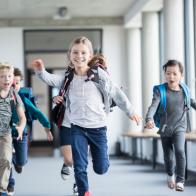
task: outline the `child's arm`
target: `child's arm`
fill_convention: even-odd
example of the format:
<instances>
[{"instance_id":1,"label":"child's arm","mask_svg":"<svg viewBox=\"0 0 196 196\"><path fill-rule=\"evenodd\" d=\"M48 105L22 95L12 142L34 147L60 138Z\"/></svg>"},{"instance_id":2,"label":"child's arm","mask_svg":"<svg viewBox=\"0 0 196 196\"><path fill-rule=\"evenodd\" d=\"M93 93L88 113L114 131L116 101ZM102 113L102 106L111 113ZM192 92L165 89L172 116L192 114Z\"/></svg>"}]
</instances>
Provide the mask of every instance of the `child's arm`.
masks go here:
<instances>
[{"instance_id":1,"label":"child's arm","mask_svg":"<svg viewBox=\"0 0 196 196\"><path fill-rule=\"evenodd\" d=\"M59 88L61 87L64 80L64 76L62 75L52 74L46 71L45 68L43 61L40 59L36 59L38 60L34 60L31 64L32 69L35 71L36 76L42 80L42 81L50 86L57 87L55 88Z\"/></svg>"},{"instance_id":2,"label":"child's arm","mask_svg":"<svg viewBox=\"0 0 196 196\"><path fill-rule=\"evenodd\" d=\"M39 121L45 129L47 136L48 140L51 141L53 140L53 137L51 132L50 129L51 128L50 123L47 117L36 107L32 104L30 100L25 97L24 101L25 103L25 105L30 113L34 115L32 116L35 116Z\"/></svg>"},{"instance_id":3,"label":"child's arm","mask_svg":"<svg viewBox=\"0 0 196 196\"><path fill-rule=\"evenodd\" d=\"M159 93L154 93L153 96L152 102L148 109L145 120L146 123L144 127L147 128L151 129L155 127L153 126L155 126L153 117L157 110L158 106L160 102L160 97Z\"/></svg>"},{"instance_id":4,"label":"child's arm","mask_svg":"<svg viewBox=\"0 0 196 196\"><path fill-rule=\"evenodd\" d=\"M135 112L133 107L128 98L122 90L113 83L107 73L101 69L98 69L100 78L101 81L99 82L103 82L105 83L105 87L111 97L119 108L126 113L129 118L134 121L138 124L142 119L142 117Z\"/></svg>"},{"instance_id":5,"label":"child's arm","mask_svg":"<svg viewBox=\"0 0 196 196\"><path fill-rule=\"evenodd\" d=\"M19 122L17 126L16 125L16 129L18 133L17 141L18 140L22 140L23 131L26 125L26 120L25 113L23 107L19 106L17 108L17 113L19 118Z\"/></svg>"}]
</instances>

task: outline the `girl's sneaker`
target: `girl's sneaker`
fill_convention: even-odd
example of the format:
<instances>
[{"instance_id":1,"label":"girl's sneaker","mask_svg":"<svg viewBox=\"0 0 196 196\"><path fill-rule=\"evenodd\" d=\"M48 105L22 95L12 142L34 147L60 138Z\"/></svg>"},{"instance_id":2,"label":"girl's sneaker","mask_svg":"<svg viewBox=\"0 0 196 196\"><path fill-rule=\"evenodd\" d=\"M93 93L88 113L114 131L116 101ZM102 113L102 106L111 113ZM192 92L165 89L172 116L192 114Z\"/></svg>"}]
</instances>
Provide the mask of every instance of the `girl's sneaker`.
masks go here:
<instances>
[{"instance_id":1,"label":"girl's sneaker","mask_svg":"<svg viewBox=\"0 0 196 196\"><path fill-rule=\"evenodd\" d=\"M177 184L176 182L176 191L184 191L184 184L182 182L178 182Z\"/></svg>"},{"instance_id":2,"label":"girl's sneaker","mask_svg":"<svg viewBox=\"0 0 196 196\"><path fill-rule=\"evenodd\" d=\"M88 191L86 192L85 192L84 196L91 196L90 192Z\"/></svg>"},{"instance_id":3,"label":"girl's sneaker","mask_svg":"<svg viewBox=\"0 0 196 196\"><path fill-rule=\"evenodd\" d=\"M64 164L63 165L61 171L61 176L63 180L67 180L69 177L72 171L72 167L68 166Z\"/></svg>"},{"instance_id":4,"label":"girl's sneaker","mask_svg":"<svg viewBox=\"0 0 196 196\"><path fill-rule=\"evenodd\" d=\"M174 174L171 176L168 175L167 178L167 184L170 189L174 189L175 187L175 179Z\"/></svg>"}]
</instances>

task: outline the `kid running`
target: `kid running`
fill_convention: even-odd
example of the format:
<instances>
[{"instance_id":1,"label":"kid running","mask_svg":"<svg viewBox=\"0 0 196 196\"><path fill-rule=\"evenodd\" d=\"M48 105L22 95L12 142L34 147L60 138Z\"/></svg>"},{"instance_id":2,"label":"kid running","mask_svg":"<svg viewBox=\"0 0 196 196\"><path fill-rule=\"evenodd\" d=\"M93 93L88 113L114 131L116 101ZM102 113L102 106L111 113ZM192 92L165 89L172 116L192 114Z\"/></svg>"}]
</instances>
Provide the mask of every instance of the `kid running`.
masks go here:
<instances>
[{"instance_id":1,"label":"kid running","mask_svg":"<svg viewBox=\"0 0 196 196\"><path fill-rule=\"evenodd\" d=\"M0 195L4 196L5 195L6 196L8 183L9 181L9 177L11 169L12 151L12 147L11 126L10 128L11 119L13 111L13 108L16 107L16 111L18 115L19 119L19 120L16 126L17 135L16 140L19 140L18 141L22 139L23 132L26 122L22 101L18 95L14 90L12 86L13 82L14 74L14 69L11 65L4 63L0 63Z\"/></svg>"},{"instance_id":2,"label":"kid running","mask_svg":"<svg viewBox=\"0 0 196 196\"><path fill-rule=\"evenodd\" d=\"M26 97L22 93L20 90L21 88L21 82L23 78L22 72L17 68L14 68L14 87L15 89L18 93L22 100L25 107L26 112L30 113L31 114L38 119L45 129L47 136L48 140L50 141L54 140L50 130L50 123L46 116ZM13 153L13 157L12 161L14 166L17 173L21 173L22 171L23 166L27 163L28 151L28 132L30 128L28 126L28 122L23 132L23 136L22 140L18 140L16 139L18 135L14 126L12 129L13 145L15 152ZM15 180L14 179L11 170L7 191L8 189L8 195L13 195L14 193ZM13 118L13 123L17 123L18 119L17 113L13 113L12 120Z\"/></svg>"},{"instance_id":3,"label":"kid running","mask_svg":"<svg viewBox=\"0 0 196 196\"><path fill-rule=\"evenodd\" d=\"M185 166L186 162L185 157L185 132L189 127L187 122L188 118L188 111L191 105L196 110L196 102L192 99L190 99L190 95L188 87L182 82L183 68L182 64L176 60L169 60L163 67L166 83L159 85L154 87L154 92L152 102L150 106L146 115L146 123L145 127L150 129L154 127L156 122L154 122L153 117L158 115L159 121L159 133L160 133L164 156L165 167L167 175L167 183L168 187L177 191L184 191L185 173ZM175 156L175 162L174 159L174 154ZM174 165L176 161L176 166Z\"/></svg>"},{"instance_id":4,"label":"kid running","mask_svg":"<svg viewBox=\"0 0 196 196\"><path fill-rule=\"evenodd\" d=\"M111 80L107 72L99 67L96 69L92 69L88 64L93 57L93 52L92 43L85 37L78 37L71 44L68 53L68 57L70 61L70 67L72 67L73 78L65 94L64 99L68 114L69 119L71 123L72 147L72 153L76 183L78 187L79 196L90 196L87 173L88 159L88 147L89 145L92 157L94 171L98 174L102 174L106 173L109 167L109 162L107 140L106 131L107 133L106 118L110 111L110 106L113 100L127 115L130 119L136 121L137 125L140 121L141 117L135 113L131 104L126 96ZM39 59L32 62L32 66L38 77L48 84L53 86L60 87L62 86L65 80L65 76L60 76L48 73L45 69L42 60Z\"/></svg>"}]
</instances>

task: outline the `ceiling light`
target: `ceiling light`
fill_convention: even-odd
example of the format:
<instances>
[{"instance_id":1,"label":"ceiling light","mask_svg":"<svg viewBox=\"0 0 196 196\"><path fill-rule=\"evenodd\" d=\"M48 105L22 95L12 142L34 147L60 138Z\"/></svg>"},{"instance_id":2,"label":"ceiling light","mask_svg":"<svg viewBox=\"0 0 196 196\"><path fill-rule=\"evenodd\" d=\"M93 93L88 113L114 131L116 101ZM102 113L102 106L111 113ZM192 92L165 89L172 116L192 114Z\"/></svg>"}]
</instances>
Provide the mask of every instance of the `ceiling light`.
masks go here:
<instances>
[{"instance_id":1,"label":"ceiling light","mask_svg":"<svg viewBox=\"0 0 196 196\"><path fill-rule=\"evenodd\" d=\"M57 9L56 13L53 18L56 20L69 20L71 18L69 14L68 13L68 8L65 6L64 6L57 8Z\"/></svg>"}]
</instances>

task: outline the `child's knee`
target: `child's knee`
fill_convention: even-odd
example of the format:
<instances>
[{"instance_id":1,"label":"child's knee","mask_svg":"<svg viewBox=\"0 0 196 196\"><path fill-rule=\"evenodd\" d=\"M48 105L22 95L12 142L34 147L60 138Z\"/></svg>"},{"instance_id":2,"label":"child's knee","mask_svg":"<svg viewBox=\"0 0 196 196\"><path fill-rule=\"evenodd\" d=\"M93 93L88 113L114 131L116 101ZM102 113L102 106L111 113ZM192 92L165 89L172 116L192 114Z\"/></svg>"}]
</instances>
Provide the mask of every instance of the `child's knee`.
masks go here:
<instances>
[{"instance_id":1,"label":"child's knee","mask_svg":"<svg viewBox=\"0 0 196 196\"><path fill-rule=\"evenodd\" d=\"M108 171L109 167L109 164L105 164L101 166L99 165L94 165L93 168L95 173L100 175L104 174Z\"/></svg>"}]
</instances>

